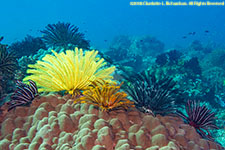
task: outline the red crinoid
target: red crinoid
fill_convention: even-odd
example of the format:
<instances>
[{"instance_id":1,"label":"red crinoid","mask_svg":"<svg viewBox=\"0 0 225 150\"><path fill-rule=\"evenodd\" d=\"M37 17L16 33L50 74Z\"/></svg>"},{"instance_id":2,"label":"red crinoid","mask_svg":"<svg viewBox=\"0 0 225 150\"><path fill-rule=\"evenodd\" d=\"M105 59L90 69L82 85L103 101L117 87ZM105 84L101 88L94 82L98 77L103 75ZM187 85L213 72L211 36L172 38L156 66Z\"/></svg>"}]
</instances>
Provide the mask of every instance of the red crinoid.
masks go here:
<instances>
[{"instance_id":1,"label":"red crinoid","mask_svg":"<svg viewBox=\"0 0 225 150\"><path fill-rule=\"evenodd\" d=\"M210 140L213 140L211 133L210 134L209 129L219 129L215 124L215 113L214 113L204 105L200 106L200 102L198 100L197 104L196 101L194 101L188 100L187 104L186 105L186 112L188 116L184 115L182 112L178 112L178 115L185 119L186 122L190 125L194 127L200 135L204 138L206 138Z\"/></svg>"}]
</instances>

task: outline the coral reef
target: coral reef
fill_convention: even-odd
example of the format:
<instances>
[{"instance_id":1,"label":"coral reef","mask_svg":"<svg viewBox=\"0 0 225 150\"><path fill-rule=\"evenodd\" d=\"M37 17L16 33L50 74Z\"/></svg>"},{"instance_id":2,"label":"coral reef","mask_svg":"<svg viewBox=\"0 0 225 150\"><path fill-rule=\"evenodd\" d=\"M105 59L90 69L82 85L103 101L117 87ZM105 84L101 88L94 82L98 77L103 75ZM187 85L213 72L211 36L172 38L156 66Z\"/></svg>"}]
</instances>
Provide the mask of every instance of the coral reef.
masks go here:
<instances>
[{"instance_id":1,"label":"coral reef","mask_svg":"<svg viewBox=\"0 0 225 150\"><path fill-rule=\"evenodd\" d=\"M20 69L16 70L15 77L16 79L22 81L24 77L28 75L26 72L28 68L28 64L36 64L34 63L38 60L36 59L31 55L29 56L22 56L22 57L18 59L18 65L19 67L18 68Z\"/></svg>"},{"instance_id":2,"label":"coral reef","mask_svg":"<svg viewBox=\"0 0 225 150\"><path fill-rule=\"evenodd\" d=\"M109 50L104 53L109 56L114 62L123 66L128 66L136 72L143 71L148 65L149 67L149 60L151 60L158 54L164 51L164 44L160 41L153 37L149 36L117 36L113 41L110 46Z\"/></svg>"},{"instance_id":3,"label":"coral reef","mask_svg":"<svg viewBox=\"0 0 225 150\"><path fill-rule=\"evenodd\" d=\"M195 40L191 43L190 47L195 51L201 51L205 53L209 53L213 50L208 46L203 46L202 44L199 40Z\"/></svg>"},{"instance_id":4,"label":"coral reef","mask_svg":"<svg viewBox=\"0 0 225 150\"><path fill-rule=\"evenodd\" d=\"M80 29L76 26L72 25L69 23L57 22L59 23L53 24L48 24L45 28L45 29L40 32L43 34L43 39L46 44L50 47L56 48L57 47L62 47L66 49L68 48L69 44L75 45L73 46L86 49L89 49L90 45L89 46L89 41L85 39L84 34L78 31Z\"/></svg>"},{"instance_id":5,"label":"coral reef","mask_svg":"<svg viewBox=\"0 0 225 150\"><path fill-rule=\"evenodd\" d=\"M140 112L133 108L127 111L121 110L113 111L108 113L100 111L91 105L85 104L76 104L72 106L73 102L74 101L67 96L61 97L58 95L47 95L47 96L35 98L29 109L26 107L18 107L13 111L6 113L0 117L1 126L0 135L0 149L4 150L9 149L21 150L28 149L46 149L50 150L65 149L94 150L129 150L133 149L140 150L152 150L156 149L163 150L198 150L202 149L207 150L222 150L223 148L218 144L201 138L194 128L186 124L184 124L181 118L168 116L163 117L159 115L155 117Z\"/></svg>"},{"instance_id":6,"label":"coral reef","mask_svg":"<svg viewBox=\"0 0 225 150\"><path fill-rule=\"evenodd\" d=\"M170 76L168 77L175 79L173 80L177 82L177 87L185 92L188 97L186 98L194 99L198 98L205 94L205 92L209 90L209 88L202 78L202 69L199 63L199 59L195 57L186 57L186 55L182 55L177 51L172 51L174 50L161 54L157 56L156 63L151 65L148 69L153 71L157 73L157 77L159 75L163 75Z\"/></svg>"},{"instance_id":7,"label":"coral reef","mask_svg":"<svg viewBox=\"0 0 225 150\"><path fill-rule=\"evenodd\" d=\"M199 40L195 40L191 43L190 47L194 48L192 49L198 51L203 51L204 49L202 44Z\"/></svg>"},{"instance_id":8,"label":"coral reef","mask_svg":"<svg viewBox=\"0 0 225 150\"><path fill-rule=\"evenodd\" d=\"M213 68L208 68L208 69L203 71L203 78L205 81L206 82L207 82L210 87L215 87L216 93L219 93L225 90L224 84L225 78L225 70L219 67L211 67Z\"/></svg>"},{"instance_id":9,"label":"coral reef","mask_svg":"<svg viewBox=\"0 0 225 150\"><path fill-rule=\"evenodd\" d=\"M24 80L25 81L30 79L36 82L40 92L44 91L46 92L55 91L55 92L64 90L70 94L75 95L77 94L91 84L93 81L102 79L110 82L112 78L111 74L114 72L115 68L114 66L110 67L105 67L106 63L103 58L96 57L98 52L94 50L90 51L86 51L85 54L82 49L75 48L75 50L67 50L65 54L64 52L58 54L52 50L55 56L47 54L41 61L37 61L37 63L33 65L27 65L32 69L28 69L26 72L32 74L25 77Z\"/></svg>"},{"instance_id":10,"label":"coral reef","mask_svg":"<svg viewBox=\"0 0 225 150\"><path fill-rule=\"evenodd\" d=\"M18 57L27 56L31 55L36 54L39 49L46 49L46 46L40 37L33 37L29 35L27 35L22 41L18 41L13 43L9 46L10 51L13 51L17 56Z\"/></svg>"},{"instance_id":11,"label":"coral reef","mask_svg":"<svg viewBox=\"0 0 225 150\"><path fill-rule=\"evenodd\" d=\"M12 96L12 100L0 108L0 120L1 124L0 139L0 149L94 149L117 149L121 150L132 149L145 149L149 150L156 149L188 149L224 149L217 144L213 142L211 135L216 142L224 143L225 139L224 120L225 95L224 90L225 85L224 48L218 49L203 45L200 41L193 41L189 48L171 49L164 51L164 44L156 38L149 36L121 36L115 39L107 52L88 51L78 50L82 48L89 49L90 45L76 26L66 23L59 22L55 24L49 24L42 32L43 38L26 37L23 41L14 43L9 50L6 45L0 44L7 53L0 52L1 56L16 51L22 51L19 62L19 70L11 69L0 68L0 101L8 101L15 86L14 78L21 79L25 77L24 81L31 79L38 83L39 91L44 91L43 95L36 97L37 93L31 87L20 82L20 85ZM187 112L178 113L184 118L185 123L177 116L173 116L177 109L181 111L185 94L185 99L196 99L207 103L207 107L188 102L186 106ZM120 85L116 84L115 79L125 82L125 93L120 89ZM59 93L66 96L52 95L44 96L50 92ZM15 57L11 63L4 66L10 67L15 64ZM208 127L220 127L219 130L208 130ZM139 74L135 74L147 69L152 71ZM121 71L128 76L124 81ZM221 113L214 115L210 110ZM26 74L27 64L31 64ZM213 122L215 115L218 119ZM1 70L8 70L2 74ZM103 80L103 84L96 83ZM134 103L137 108L132 108ZM4 37L0 37L1 42ZM200 118L197 114L202 114ZM69 49L73 49L77 47L74 51Z\"/></svg>"},{"instance_id":12,"label":"coral reef","mask_svg":"<svg viewBox=\"0 0 225 150\"><path fill-rule=\"evenodd\" d=\"M186 96L186 99L200 100L204 102L207 102L216 109L215 111L225 108L225 94L224 92L225 88L224 84L225 78L224 61L223 56L224 58L224 49L220 48L216 48L212 49L210 45L206 46L202 45L199 41L194 41L190 47L183 49L178 49L176 54L176 50L171 53L171 50L156 56L156 62L150 65L149 70L152 70L158 72L158 74L165 74L169 76L174 79L177 83L177 87L183 90ZM218 126L222 126L223 125L222 121L219 121ZM220 135L220 131L216 131L218 136ZM179 54L180 51L182 51L182 55ZM224 143L224 140L219 142Z\"/></svg>"},{"instance_id":13,"label":"coral reef","mask_svg":"<svg viewBox=\"0 0 225 150\"><path fill-rule=\"evenodd\" d=\"M155 60L156 64L157 64L161 66L163 66L167 64L170 65L175 65L173 64L177 65L182 55L183 55L180 51L176 50L170 50L170 51L160 54L156 56L156 62Z\"/></svg>"},{"instance_id":14,"label":"coral reef","mask_svg":"<svg viewBox=\"0 0 225 150\"><path fill-rule=\"evenodd\" d=\"M142 66L143 62L143 60L141 56L137 54L136 56L136 54L132 54L128 49L119 49L121 50L112 48L111 49L104 53L104 58L107 57L109 57L110 58L105 60L113 64L123 66L128 66L132 68L136 71L140 71L141 69L141 67L136 67L138 66Z\"/></svg>"},{"instance_id":15,"label":"coral reef","mask_svg":"<svg viewBox=\"0 0 225 150\"><path fill-rule=\"evenodd\" d=\"M145 36L141 38L142 39L137 40L136 44L137 48L141 50L141 54L142 52L143 56L146 55L150 55L154 56L158 53L160 53L164 51L164 43L161 42L161 41L154 37L149 36Z\"/></svg>"},{"instance_id":16,"label":"coral reef","mask_svg":"<svg viewBox=\"0 0 225 150\"><path fill-rule=\"evenodd\" d=\"M219 67L225 69L225 50L223 49L218 49L218 48L214 50L210 53L203 59L201 64L204 70L209 68L210 67Z\"/></svg>"},{"instance_id":17,"label":"coral reef","mask_svg":"<svg viewBox=\"0 0 225 150\"><path fill-rule=\"evenodd\" d=\"M206 44L201 44L204 43L198 40L194 40L189 46L190 47L184 48L182 50L185 54L186 57L190 57L190 58L194 57L198 57L198 60L199 58L202 62L202 58L203 59L212 52L215 47L211 44L210 43Z\"/></svg>"},{"instance_id":18,"label":"coral reef","mask_svg":"<svg viewBox=\"0 0 225 150\"><path fill-rule=\"evenodd\" d=\"M184 63L184 68L186 68L190 70L195 74L201 75L202 71L200 66L199 63L198 58L196 57L194 57L189 60L185 62Z\"/></svg>"}]
</instances>

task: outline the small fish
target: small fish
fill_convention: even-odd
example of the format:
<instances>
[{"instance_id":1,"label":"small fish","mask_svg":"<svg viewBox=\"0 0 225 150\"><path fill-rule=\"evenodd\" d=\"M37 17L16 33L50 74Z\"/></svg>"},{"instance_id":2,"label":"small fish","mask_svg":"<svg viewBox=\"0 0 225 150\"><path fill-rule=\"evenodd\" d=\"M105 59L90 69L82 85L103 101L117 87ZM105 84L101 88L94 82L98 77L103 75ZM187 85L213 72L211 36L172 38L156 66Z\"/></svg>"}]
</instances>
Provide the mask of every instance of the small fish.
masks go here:
<instances>
[{"instance_id":1,"label":"small fish","mask_svg":"<svg viewBox=\"0 0 225 150\"><path fill-rule=\"evenodd\" d=\"M140 42L143 42L143 40L140 40Z\"/></svg>"},{"instance_id":2,"label":"small fish","mask_svg":"<svg viewBox=\"0 0 225 150\"><path fill-rule=\"evenodd\" d=\"M184 36L181 38L185 39L188 37Z\"/></svg>"},{"instance_id":3,"label":"small fish","mask_svg":"<svg viewBox=\"0 0 225 150\"><path fill-rule=\"evenodd\" d=\"M104 42L107 42L109 40L104 40Z\"/></svg>"},{"instance_id":4,"label":"small fish","mask_svg":"<svg viewBox=\"0 0 225 150\"><path fill-rule=\"evenodd\" d=\"M207 30L205 30L205 33L209 33L209 31Z\"/></svg>"},{"instance_id":5,"label":"small fish","mask_svg":"<svg viewBox=\"0 0 225 150\"><path fill-rule=\"evenodd\" d=\"M195 32L190 32L187 34L191 35L195 35L197 33Z\"/></svg>"},{"instance_id":6,"label":"small fish","mask_svg":"<svg viewBox=\"0 0 225 150\"><path fill-rule=\"evenodd\" d=\"M0 42L5 38L2 36L0 36Z\"/></svg>"}]
</instances>

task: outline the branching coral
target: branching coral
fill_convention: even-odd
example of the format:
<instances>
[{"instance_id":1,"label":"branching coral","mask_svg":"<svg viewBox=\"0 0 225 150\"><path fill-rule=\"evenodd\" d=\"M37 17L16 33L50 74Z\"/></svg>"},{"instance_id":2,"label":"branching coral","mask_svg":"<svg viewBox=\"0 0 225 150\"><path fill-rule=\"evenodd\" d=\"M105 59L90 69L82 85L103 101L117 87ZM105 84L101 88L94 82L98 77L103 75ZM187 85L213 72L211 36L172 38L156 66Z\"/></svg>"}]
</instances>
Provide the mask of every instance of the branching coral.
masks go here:
<instances>
[{"instance_id":1,"label":"branching coral","mask_svg":"<svg viewBox=\"0 0 225 150\"><path fill-rule=\"evenodd\" d=\"M194 101L188 100L188 101L186 105L186 112L188 116L184 115L183 113L178 111L178 115L179 115L183 118L184 118L187 123L192 126L199 132L201 136L210 140L212 140L213 139L210 132L209 133L209 129L219 129L214 123L215 117L215 113L212 113L210 109L208 109L205 105L201 106L200 106L199 102L197 103ZM205 132L206 130L207 134Z\"/></svg>"},{"instance_id":2,"label":"branching coral","mask_svg":"<svg viewBox=\"0 0 225 150\"><path fill-rule=\"evenodd\" d=\"M39 91L61 91L65 90L70 94L76 94L90 85L92 81L99 80L105 80L111 83L112 76L110 75L114 72L115 68L114 66L106 68L106 62L104 62L104 59L97 57L98 51L93 50L91 51L87 51L84 53L82 49L75 48L75 50L67 50L65 54L64 52L60 53L53 52L55 56L47 54L46 56L42 58L42 61L37 61L37 63L33 65L27 65L32 69L28 69L26 72L32 74L24 78L24 81L30 79L36 82L39 88L40 87Z\"/></svg>"},{"instance_id":3,"label":"branching coral","mask_svg":"<svg viewBox=\"0 0 225 150\"><path fill-rule=\"evenodd\" d=\"M69 23L63 23L59 22L56 24L49 24L47 25L45 30L41 31L42 34L43 32L43 39L45 43L49 46L54 46L52 47L61 46L65 48L69 45L67 44L72 44L80 48L83 48L88 49L90 45L89 46L89 41L85 40L84 35L83 33L78 32L79 28L76 26L72 25Z\"/></svg>"},{"instance_id":4,"label":"branching coral","mask_svg":"<svg viewBox=\"0 0 225 150\"><path fill-rule=\"evenodd\" d=\"M83 103L91 104L95 106L97 106L103 111L107 111L115 109L122 107L123 108L128 109L128 107L134 107L133 102L129 101L126 97L127 97L127 94L124 92L119 92L121 85L117 85L114 83L110 83L112 84L102 81L104 82L100 82L96 81L98 82L93 82L91 86L86 90L83 93L82 97L79 98L74 101L74 103L80 102Z\"/></svg>"},{"instance_id":5,"label":"branching coral","mask_svg":"<svg viewBox=\"0 0 225 150\"><path fill-rule=\"evenodd\" d=\"M175 83L171 78L167 78L157 79L155 75L150 73L150 71L145 71L140 74L137 74L132 77L126 77L126 78L128 82L126 86L124 88L128 93L134 101L137 108L144 112L149 113L154 115L159 114L163 115L167 114L174 113L176 109L178 98L181 103L183 98L180 94L179 90L175 87Z\"/></svg>"}]
</instances>

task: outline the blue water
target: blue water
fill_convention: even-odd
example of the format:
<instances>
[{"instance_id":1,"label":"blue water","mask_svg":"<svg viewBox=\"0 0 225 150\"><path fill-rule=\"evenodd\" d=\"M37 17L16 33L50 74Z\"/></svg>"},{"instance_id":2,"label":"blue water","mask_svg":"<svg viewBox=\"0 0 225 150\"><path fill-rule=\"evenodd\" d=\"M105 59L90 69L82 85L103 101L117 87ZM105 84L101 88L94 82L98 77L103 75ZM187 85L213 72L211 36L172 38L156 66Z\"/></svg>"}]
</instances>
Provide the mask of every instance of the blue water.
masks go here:
<instances>
[{"instance_id":1,"label":"blue water","mask_svg":"<svg viewBox=\"0 0 225 150\"><path fill-rule=\"evenodd\" d=\"M0 17L1 21L0 26L0 33L4 38L4 42L8 44L24 38L28 34L35 36L41 36L40 30L43 30L47 24L57 23L58 21L67 22L76 25L80 28L80 31L85 33L87 38L91 41L91 45L96 48L101 49L107 48L114 37L120 35L151 35L156 37L160 40L165 43L166 48L172 48L178 46L176 45L187 47L193 40L197 39L206 44L212 42L218 44L223 44L225 37L225 6L207 6L201 7L181 6L175 7L177 6L130 6L128 0L87 0L83 1L67 0L9 0L5 1L1 1ZM190 32L196 32L196 35L187 37L186 39L181 38ZM207 35L204 31L206 30L210 31Z\"/></svg>"}]
</instances>

